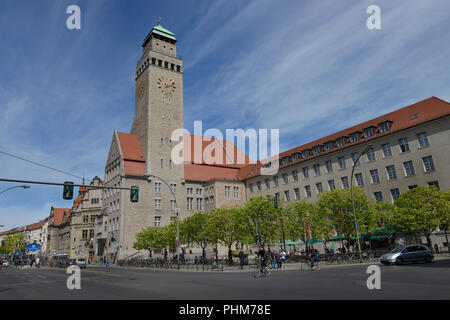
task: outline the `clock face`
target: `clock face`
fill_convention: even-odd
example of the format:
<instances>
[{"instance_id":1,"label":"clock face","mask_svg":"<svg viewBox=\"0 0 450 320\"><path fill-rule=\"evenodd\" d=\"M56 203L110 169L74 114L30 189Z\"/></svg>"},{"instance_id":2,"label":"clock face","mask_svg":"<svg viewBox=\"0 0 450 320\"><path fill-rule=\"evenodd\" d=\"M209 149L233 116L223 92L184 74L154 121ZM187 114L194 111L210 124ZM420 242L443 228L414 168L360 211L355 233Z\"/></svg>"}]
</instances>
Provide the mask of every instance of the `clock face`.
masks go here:
<instances>
[{"instance_id":1,"label":"clock face","mask_svg":"<svg viewBox=\"0 0 450 320\"><path fill-rule=\"evenodd\" d=\"M171 97L175 91L176 89L176 84L174 80L168 77L167 77L162 76L158 78L157 83L158 87L161 92L163 99L163 103L170 103L171 101Z\"/></svg>"},{"instance_id":2,"label":"clock face","mask_svg":"<svg viewBox=\"0 0 450 320\"><path fill-rule=\"evenodd\" d=\"M138 98L142 98L145 92L145 85L146 83L145 78L142 78L139 82L137 86L136 93L136 94Z\"/></svg>"}]
</instances>

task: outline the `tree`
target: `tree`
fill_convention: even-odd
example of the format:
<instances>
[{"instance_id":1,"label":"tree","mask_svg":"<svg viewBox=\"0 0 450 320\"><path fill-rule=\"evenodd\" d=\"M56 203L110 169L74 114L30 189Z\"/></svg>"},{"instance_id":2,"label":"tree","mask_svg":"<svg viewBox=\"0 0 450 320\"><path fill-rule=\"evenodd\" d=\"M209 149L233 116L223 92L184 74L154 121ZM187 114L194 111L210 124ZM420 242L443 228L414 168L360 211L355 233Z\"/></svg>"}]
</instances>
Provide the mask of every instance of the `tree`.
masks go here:
<instances>
[{"instance_id":1,"label":"tree","mask_svg":"<svg viewBox=\"0 0 450 320\"><path fill-rule=\"evenodd\" d=\"M394 203L396 210L392 219L395 226L408 231L416 235L422 235L426 237L429 248L432 249L431 234L439 228L444 223L448 216L448 197L445 193L440 191L435 187L417 187L402 194Z\"/></svg>"},{"instance_id":2,"label":"tree","mask_svg":"<svg viewBox=\"0 0 450 320\"><path fill-rule=\"evenodd\" d=\"M290 239L295 240L300 239L306 243L310 238L323 239L329 238L332 234L332 224L328 220L323 218L317 209L316 205L308 203L304 201L297 202L288 204L284 210L286 213L286 220L287 224L286 231Z\"/></svg>"},{"instance_id":3,"label":"tree","mask_svg":"<svg viewBox=\"0 0 450 320\"><path fill-rule=\"evenodd\" d=\"M214 235L214 240L228 247L228 261L231 266L233 261L232 250L232 245L238 241L241 241L245 239L244 233L245 229L243 225L243 210L239 208L220 208L213 211L207 223L210 233Z\"/></svg>"},{"instance_id":4,"label":"tree","mask_svg":"<svg viewBox=\"0 0 450 320\"><path fill-rule=\"evenodd\" d=\"M256 235L256 225L258 222L258 231L264 238L263 245L273 243L277 240L278 236L279 228L277 224L278 212L279 209L275 209L273 203L273 199L272 195L267 197L256 197L251 199L247 202L242 210L242 224L243 232L242 243L249 244L254 244L255 242L254 236ZM259 215L257 215L259 209Z\"/></svg>"},{"instance_id":5,"label":"tree","mask_svg":"<svg viewBox=\"0 0 450 320\"><path fill-rule=\"evenodd\" d=\"M5 241L5 247L8 254L11 254L15 252L21 251L25 247L24 234L20 233L9 235L8 236Z\"/></svg>"},{"instance_id":6,"label":"tree","mask_svg":"<svg viewBox=\"0 0 450 320\"><path fill-rule=\"evenodd\" d=\"M151 251L153 249L162 249L166 247L165 236L164 232L165 232L164 228L148 228L136 234L136 241L133 245L134 248L138 250L147 250Z\"/></svg>"},{"instance_id":7,"label":"tree","mask_svg":"<svg viewBox=\"0 0 450 320\"><path fill-rule=\"evenodd\" d=\"M356 235L356 231L354 225L354 218L351 194L350 189L334 189L321 194L319 201L317 203L317 207L319 214L333 226L335 230L343 235L349 244L352 237ZM369 209L369 202L366 195L362 189L358 187L353 187L353 196L356 215L360 230L367 230L371 221L370 217L368 217L371 213Z\"/></svg>"},{"instance_id":8,"label":"tree","mask_svg":"<svg viewBox=\"0 0 450 320\"><path fill-rule=\"evenodd\" d=\"M182 224L180 226L181 235L181 239L185 242L192 242L198 245L202 248L202 255L203 259L207 258L205 249L209 243L213 243L211 236L210 230L208 227L208 220L212 215L209 213L198 212L193 215L183 220Z\"/></svg>"}]
</instances>

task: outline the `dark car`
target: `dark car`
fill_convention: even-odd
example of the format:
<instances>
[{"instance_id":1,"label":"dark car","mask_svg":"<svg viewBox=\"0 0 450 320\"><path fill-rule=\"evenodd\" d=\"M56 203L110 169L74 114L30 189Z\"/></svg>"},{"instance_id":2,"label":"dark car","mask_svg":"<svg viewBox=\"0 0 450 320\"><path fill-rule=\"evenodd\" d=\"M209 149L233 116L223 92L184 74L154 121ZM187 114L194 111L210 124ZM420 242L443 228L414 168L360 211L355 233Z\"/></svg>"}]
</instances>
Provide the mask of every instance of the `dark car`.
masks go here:
<instances>
[{"instance_id":1,"label":"dark car","mask_svg":"<svg viewBox=\"0 0 450 320\"><path fill-rule=\"evenodd\" d=\"M414 262L412 263L421 262L430 263L434 258L432 251L428 247L421 245L409 245L397 248L385 254L380 257L380 262L388 266L391 263L395 263L399 265L409 262Z\"/></svg>"}]
</instances>

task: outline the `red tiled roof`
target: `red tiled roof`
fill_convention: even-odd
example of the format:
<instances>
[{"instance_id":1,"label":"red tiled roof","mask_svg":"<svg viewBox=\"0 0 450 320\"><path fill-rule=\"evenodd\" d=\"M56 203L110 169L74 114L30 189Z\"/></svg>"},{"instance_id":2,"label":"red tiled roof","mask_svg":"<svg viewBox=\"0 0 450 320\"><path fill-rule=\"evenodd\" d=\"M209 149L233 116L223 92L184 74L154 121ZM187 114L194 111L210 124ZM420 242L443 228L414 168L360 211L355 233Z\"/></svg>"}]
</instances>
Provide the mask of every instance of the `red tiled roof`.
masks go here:
<instances>
[{"instance_id":1,"label":"red tiled roof","mask_svg":"<svg viewBox=\"0 0 450 320\"><path fill-rule=\"evenodd\" d=\"M240 150L232 143L226 140L222 140L214 138L209 138L195 135L185 134L184 137L184 159L186 163L190 163L210 165L229 167L235 168L238 167L242 167L254 163L245 153Z\"/></svg>"},{"instance_id":2,"label":"red tiled roof","mask_svg":"<svg viewBox=\"0 0 450 320\"><path fill-rule=\"evenodd\" d=\"M385 132L378 132L378 129L373 136L366 138L362 137L356 142L348 142L343 146L339 147L335 146L329 151L322 150L318 155L312 155L304 159L300 159L285 165L280 164L280 168L302 162L329 153L346 148L387 135L436 119L446 116L450 114L450 103L435 97L432 97L416 103L354 126L292 149L286 151L279 154L280 159L286 156L309 149L315 146L324 144L324 143L335 140L340 137L346 136L357 131L362 131L367 128L373 126L377 128L379 124L385 121L392 122L390 130ZM260 173L260 168L264 165L259 162L257 164L248 166L239 172L238 177L242 179L258 176ZM413 117L416 113L417 117Z\"/></svg>"},{"instance_id":3,"label":"red tiled roof","mask_svg":"<svg viewBox=\"0 0 450 320\"><path fill-rule=\"evenodd\" d=\"M26 226L26 230L30 231L33 230L41 228L46 222L46 220L42 220L40 221Z\"/></svg>"},{"instance_id":4,"label":"red tiled roof","mask_svg":"<svg viewBox=\"0 0 450 320\"><path fill-rule=\"evenodd\" d=\"M67 214L70 214L70 208L53 208L52 211L53 216L54 220L53 224L54 226L58 226L62 224L62 223L66 221L65 217L66 219Z\"/></svg>"},{"instance_id":5,"label":"red tiled roof","mask_svg":"<svg viewBox=\"0 0 450 320\"><path fill-rule=\"evenodd\" d=\"M142 176L146 174L146 170L145 161L143 154L136 135L118 132L117 131L117 135L124 160L124 169L126 174L136 176Z\"/></svg>"},{"instance_id":6,"label":"red tiled roof","mask_svg":"<svg viewBox=\"0 0 450 320\"><path fill-rule=\"evenodd\" d=\"M220 180L234 180L237 178L237 174L239 170L238 168L225 167L210 165L194 164L186 163L184 166L184 172L185 180L198 181L207 181L215 179Z\"/></svg>"}]
</instances>

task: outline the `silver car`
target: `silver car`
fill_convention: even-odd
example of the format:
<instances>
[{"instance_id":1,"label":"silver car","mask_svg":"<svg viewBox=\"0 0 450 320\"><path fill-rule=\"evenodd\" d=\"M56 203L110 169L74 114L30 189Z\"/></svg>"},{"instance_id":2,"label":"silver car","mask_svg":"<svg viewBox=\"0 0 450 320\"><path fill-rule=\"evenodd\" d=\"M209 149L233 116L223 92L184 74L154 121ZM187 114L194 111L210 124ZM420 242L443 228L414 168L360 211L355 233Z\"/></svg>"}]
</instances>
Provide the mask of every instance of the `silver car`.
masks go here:
<instances>
[{"instance_id":1,"label":"silver car","mask_svg":"<svg viewBox=\"0 0 450 320\"><path fill-rule=\"evenodd\" d=\"M434 258L433 254L431 250L425 246L421 245L409 245L397 248L385 254L380 257L380 262L388 266L391 263L395 263L398 265L400 265L407 262L411 262L415 263L421 261L426 263L430 263Z\"/></svg>"}]
</instances>

